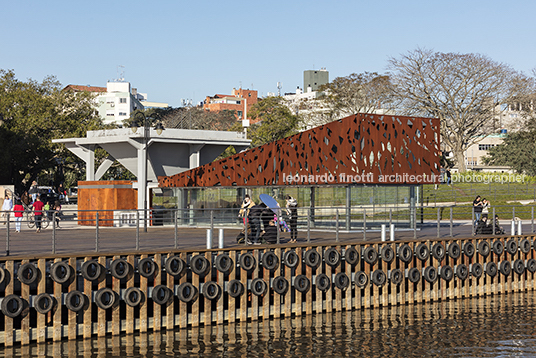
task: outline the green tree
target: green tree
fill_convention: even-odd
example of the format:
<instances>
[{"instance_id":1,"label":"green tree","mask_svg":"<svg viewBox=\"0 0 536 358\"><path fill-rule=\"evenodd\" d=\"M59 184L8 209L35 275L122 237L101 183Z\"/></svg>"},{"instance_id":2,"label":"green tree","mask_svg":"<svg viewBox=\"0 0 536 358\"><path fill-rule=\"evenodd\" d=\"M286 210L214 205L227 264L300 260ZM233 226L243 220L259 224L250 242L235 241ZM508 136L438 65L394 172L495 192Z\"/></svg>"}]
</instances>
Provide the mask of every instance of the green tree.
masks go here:
<instances>
[{"instance_id":1,"label":"green tree","mask_svg":"<svg viewBox=\"0 0 536 358\"><path fill-rule=\"evenodd\" d=\"M78 93L67 91L62 91L60 83L52 76L46 78L40 83L30 79L26 82L18 80L12 70L0 70L0 166L4 169L0 173L0 183L14 184L18 191L23 190L23 180L28 187L32 180L40 178L42 184L58 184L63 181L64 175L57 170L63 171L72 169L79 170L79 160L66 150L63 145L53 144L51 139L84 136L87 130L102 128L102 122L96 112L94 104L94 97L88 93Z\"/></svg>"},{"instance_id":2,"label":"green tree","mask_svg":"<svg viewBox=\"0 0 536 358\"><path fill-rule=\"evenodd\" d=\"M260 100L252 107L247 116L252 119L254 123L250 127L248 131L248 136L252 141L252 146L255 147L287 137L298 132L297 129L300 123L298 116L293 114L290 110L284 103L283 97L267 97Z\"/></svg>"},{"instance_id":3,"label":"green tree","mask_svg":"<svg viewBox=\"0 0 536 358\"><path fill-rule=\"evenodd\" d=\"M506 136L502 144L493 147L488 151L488 155L484 158L484 162L489 165L511 166L516 172L534 176L536 175L536 130L533 129L529 131L523 131L511 133Z\"/></svg>"}]
</instances>

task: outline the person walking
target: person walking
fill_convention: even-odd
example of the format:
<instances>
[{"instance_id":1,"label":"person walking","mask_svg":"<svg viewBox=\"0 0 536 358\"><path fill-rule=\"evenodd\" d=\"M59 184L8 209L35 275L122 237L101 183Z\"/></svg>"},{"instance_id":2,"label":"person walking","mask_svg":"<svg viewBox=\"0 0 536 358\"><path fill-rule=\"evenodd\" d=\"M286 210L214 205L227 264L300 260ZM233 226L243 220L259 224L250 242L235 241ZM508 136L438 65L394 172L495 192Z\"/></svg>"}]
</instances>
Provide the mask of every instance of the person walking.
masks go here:
<instances>
[{"instance_id":1,"label":"person walking","mask_svg":"<svg viewBox=\"0 0 536 358\"><path fill-rule=\"evenodd\" d=\"M289 222L291 238L289 242L290 243L296 243L297 241L297 224L298 216L297 209L298 205L297 200L289 195L287 195L286 198L286 210L289 217Z\"/></svg>"},{"instance_id":2,"label":"person walking","mask_svg":"<svg viewBox=\"0 0 536 358\"><path fill-rule=\"evenodd\" d=\"M3 222L4 226L6 224L8 219L9 219L9 213L7 213L13 209L13 203L6 191L2 207L2 216L5 220Z\"/></svg>"},{"instance_id":3,"label":"person walking","mask_svg":"<svg viewBox=\"0 0 536 358\"><path fill-rule=\"evenodd\" d=\"M15 227L17 233L21 232L21 225L23 218L24 208L21 201L17 200L15 204L13 209L15 218Z\"/></svg>"},{"instance_id":4,"label":"person walking","mask_svg":"<svg viewBox=\"0 0 536 358\"><path fill-rule=\"evenodd\" d=\"M35 223L36 227L36 231L38 234L41 230L41 224L43 213L43 209L45 205L42 201L41 201L39 196L37 196L35 201L32 205L32 206L34 213Z\"/></svg>"}]
</instances>

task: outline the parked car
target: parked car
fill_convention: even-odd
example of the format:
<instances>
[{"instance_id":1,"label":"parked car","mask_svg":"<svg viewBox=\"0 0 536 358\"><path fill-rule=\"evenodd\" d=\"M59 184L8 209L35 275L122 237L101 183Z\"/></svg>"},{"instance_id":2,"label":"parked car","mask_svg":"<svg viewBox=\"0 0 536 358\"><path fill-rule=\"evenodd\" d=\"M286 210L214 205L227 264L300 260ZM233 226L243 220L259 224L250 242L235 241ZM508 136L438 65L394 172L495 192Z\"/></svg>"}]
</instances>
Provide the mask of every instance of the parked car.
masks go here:
<instances>
[{"instance_id":1,"label":"parked car","mask_svg":"<svg viewBox=\"0 0 536 358\"><path fill-rule=\"evenodd\" d=\"M45 203L48 202L53 203L57 200L59 200L59 195L56 190L52 187L48 186L38 186L39 196L40 194L40 200Z\"/></svg>"}]
</instances>

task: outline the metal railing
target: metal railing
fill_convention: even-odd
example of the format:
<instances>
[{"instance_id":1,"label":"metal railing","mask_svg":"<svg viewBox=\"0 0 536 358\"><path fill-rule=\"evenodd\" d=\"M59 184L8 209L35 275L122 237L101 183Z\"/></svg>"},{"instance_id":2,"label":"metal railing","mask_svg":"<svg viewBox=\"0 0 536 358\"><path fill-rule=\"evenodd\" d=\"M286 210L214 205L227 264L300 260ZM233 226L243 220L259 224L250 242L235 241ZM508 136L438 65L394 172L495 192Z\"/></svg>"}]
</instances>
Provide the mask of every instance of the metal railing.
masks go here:
<instances>
[{"instance_id":1,"label":"metal railing","mask_svg":"<svg viewBox=\"0 0 536 358\"><path fill-rule=\"evenodd\" d=\"M453 237L455 229L459 233L461 227L465 227L464 235L476 235L476 216L471 206L420 206L415 208L398 206L352 207L299 207L296 227L307 242L311 242L311 233L316 231L325 232L338 243L343 233L361 234L363 240L375 238L379 232L384 239L388 230L392 239L394 231L403 232L407 235L413 232L413 238L417 238L417 233L421 232L429 237ZM244 232L244 244L248 245L253 242L254 237L248 226L252 222L238 216L239 209L228 208L224 209L151 209L147 211L146 225L150 231L160 227L173 228L173 248L178 248L180 231L186 228L207 229L207 247L212 245L215 232L219 230L219 246L223 245L222 230L231 229ZM143 210L63 210L61 216L57 217L55 213L44 213L42 220L42 231L51 233L51 252L57 253L57 238L62 230L77 229L94 230L95 243L93 251L100 252L100 241L103 230L126 230L130 233L135 233L135 249L140 251L140 239L144 225ZM495 206L489 209L488 217L491 224L491 235L501 234L497 228L502 228L506 234L521 234L523 230L534 232L534 205L525 206ZM16 226L13 212L1 212L0 233L5 230L6 246L6 254L10 255L10 241ZM289 219L284 210L280 209L280 216L272 214L261 218L263 228L270 219L276 219L279 228L276 243L280 244L287 235ZM36 225L31 212L25 212L19 224L22 232L36 229Z\"/></svg>"}]
</instances>

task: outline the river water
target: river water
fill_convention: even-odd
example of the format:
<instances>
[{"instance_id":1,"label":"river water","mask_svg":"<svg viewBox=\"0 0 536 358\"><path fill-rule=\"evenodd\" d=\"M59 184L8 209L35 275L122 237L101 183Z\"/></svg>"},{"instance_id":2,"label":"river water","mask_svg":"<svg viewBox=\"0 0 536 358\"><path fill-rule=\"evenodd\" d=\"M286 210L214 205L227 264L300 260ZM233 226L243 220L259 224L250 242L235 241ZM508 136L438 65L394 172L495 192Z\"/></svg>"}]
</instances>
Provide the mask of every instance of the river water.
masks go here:
<instances>
[{"instance_id":1,"label":"river water","mask_svg":"<svg viewBox=\"0 0 536 358\"><path fill-rule=\"evenodd\" d=\"M285 319L216 326L115 337L111 337L9 348L0 351L2 357L175 357L337 357L536 357L536 294L532 292L468 299L427 304L313 315Z\"/></svg>"}]
</instances>

